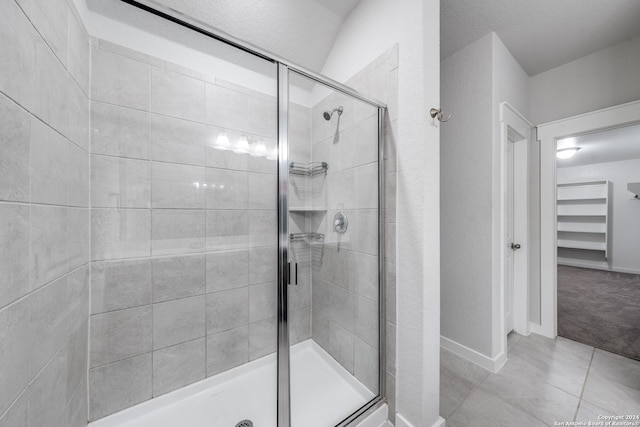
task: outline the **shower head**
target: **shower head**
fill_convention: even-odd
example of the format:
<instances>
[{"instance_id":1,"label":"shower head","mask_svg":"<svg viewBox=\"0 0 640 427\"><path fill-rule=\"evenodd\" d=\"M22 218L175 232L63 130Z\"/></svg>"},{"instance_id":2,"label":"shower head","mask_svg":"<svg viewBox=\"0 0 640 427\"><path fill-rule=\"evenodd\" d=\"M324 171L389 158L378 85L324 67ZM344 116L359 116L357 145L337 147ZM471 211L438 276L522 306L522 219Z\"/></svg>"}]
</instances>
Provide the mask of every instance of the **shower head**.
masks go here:
<instances>
[{"instance_id":1,"label":"shower head","mask_svg":"<svg viewBox=\"0 0 640 427\"><path fill-rule=\"evenodd\" d=\"M324 119L328 121L330 120L335 112L337 112L339 116L343 113L343 108L344 107L340 106L336 108L335 108L331 111L325 111L323 114Z\"/></svg>"}]
</instances>

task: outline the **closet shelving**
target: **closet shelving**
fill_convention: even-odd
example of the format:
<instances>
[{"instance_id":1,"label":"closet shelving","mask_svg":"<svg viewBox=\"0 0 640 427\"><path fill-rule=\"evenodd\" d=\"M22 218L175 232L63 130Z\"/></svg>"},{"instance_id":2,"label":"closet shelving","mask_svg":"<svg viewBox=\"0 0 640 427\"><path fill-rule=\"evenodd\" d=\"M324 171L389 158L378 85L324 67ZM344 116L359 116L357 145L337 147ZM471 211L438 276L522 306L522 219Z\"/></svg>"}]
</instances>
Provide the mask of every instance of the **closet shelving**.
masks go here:
<instances>
[{"instance_id":1,"label":"closet shelving","mask_svg":"<svg viewBox=\"0 0 640 427\"><path fill-rule=\"evenodd\" d=\"M558 248L564 248L579 249L597 251L602 251L607 259L608 244L609 184L607 180L589 181L558 184L557 189L557 219L558 225L557 234Z\"/></svg>"}]
</instances>

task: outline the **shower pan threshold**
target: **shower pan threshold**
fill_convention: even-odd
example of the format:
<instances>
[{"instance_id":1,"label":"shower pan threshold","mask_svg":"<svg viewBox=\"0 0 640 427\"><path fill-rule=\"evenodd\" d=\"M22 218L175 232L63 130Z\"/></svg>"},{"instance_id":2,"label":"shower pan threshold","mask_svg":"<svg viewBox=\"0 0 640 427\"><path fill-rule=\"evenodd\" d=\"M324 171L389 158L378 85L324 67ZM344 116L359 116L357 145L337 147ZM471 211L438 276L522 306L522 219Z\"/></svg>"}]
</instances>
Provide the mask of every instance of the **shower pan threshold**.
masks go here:
<instances>
[{"instance_id":1,"label":"shower pan threshold","mask_svg":"<svg viewBox=\"0 0 640 427\"><path fill-rule=\"evenodd\" d=\"M241 420L252 420L255 427L276 427L276 354L274 353L166 394L90 423L88 427L176 427L180 426L199 427L233 427ZM360 382L311 339L291 346L291 417L293 426L318 427L332 426L341 421L344 417L371 400L375 395Z\"/></svg>"}]
</instances>

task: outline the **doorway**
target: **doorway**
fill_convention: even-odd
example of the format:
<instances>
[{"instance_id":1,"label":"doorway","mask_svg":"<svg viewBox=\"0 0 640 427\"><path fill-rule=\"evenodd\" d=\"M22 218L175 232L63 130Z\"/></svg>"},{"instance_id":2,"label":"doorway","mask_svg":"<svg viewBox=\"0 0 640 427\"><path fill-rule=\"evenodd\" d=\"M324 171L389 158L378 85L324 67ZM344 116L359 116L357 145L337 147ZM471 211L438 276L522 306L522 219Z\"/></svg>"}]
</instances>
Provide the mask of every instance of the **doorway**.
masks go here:
<instances>
[{"instance_id":1,"label":"doorway","mask_svg":"<svg viewBox=\"0 0 640 427\"><path fill-rule=\"evenodd\" d=\"M561 291L558 284L568 276L576 276L583 273L591 267L593 278L602 273L620 275L631 273L623 270L629 266L614 267L617 262L626 257L619 251L617 257L614 248L638 227L630 227L614 236L615 218L621 218L620 214L613 213L609 206L613 201L624 200L627 209L638 211L634 194L628 188L633 189L634 178L627 178L624 183L611 182L613 175L604 173L604 167L599 167L598 178L583 171L578 179L570 179L557 157L559 151L576 146L581 154L589 155L589 150L578 146L571 137L593 138L595 134L604 130L621 129L637 122L640 118L640 100L539 126L541 153L541 311L540 333L550 337L558 336ZM600 296L590 298L597 301L591 314L615 314L625 310L621 306L609 307ZM585 336L607 320L591 320L580 332ZM616 332L633 321L630 316L623 316L624 320L620 320ZM592 286L595 291L612 291L600 282L600 286ZM631 253L639 247L636 239L632 244ZM625 341L628 348L635 340L630 337ZM617 150L606 150L609 156ZM578 291L577 297L587 291ZM558 272L558 263L563 271ZM612 347L606 350L615 351Z\"/></svg>"},{"instance_id":2,"label":"doorway","mask_svg":"<svg viewBox=\"0 0 640 427\"><path fill-rule=\"evenodd\" d=\"M636 224L640 208L632 191L634 183L640 182L640 123L587 133L557 140L557 228L558 248L557 267L558 335L620 355L640 360L640 313L637 302L640 298L640 231Z\"/></svg>"}]
</instances>

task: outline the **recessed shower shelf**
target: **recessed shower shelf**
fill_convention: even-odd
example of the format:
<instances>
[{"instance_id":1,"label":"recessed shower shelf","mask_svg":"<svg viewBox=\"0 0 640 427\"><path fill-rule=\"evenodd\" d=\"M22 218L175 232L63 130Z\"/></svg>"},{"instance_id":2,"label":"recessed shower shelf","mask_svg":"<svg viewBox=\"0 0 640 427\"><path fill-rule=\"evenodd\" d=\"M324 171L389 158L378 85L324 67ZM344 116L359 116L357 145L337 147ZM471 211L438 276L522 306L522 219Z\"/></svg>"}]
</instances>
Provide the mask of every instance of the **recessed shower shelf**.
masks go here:
<instances>
[{"instance_id":1,"label":"recessed shower shelf","mask_svg":"<svg viewBox=\"0 0 640 427\"><path fill-rule=\"evenodd\" d=\"M326 212L327 210L326 208L312 207L291 207L290 206L289 211L295 213L305 213L309 212L313 213L322 212Z\"/></svg>"},{"instance_id":2,"label":"recessed shower shelf","mask_svg":"<svg viewBox=\"0 0 640 427\"><path fill-rule=\"evenodd\" d=\"M326 162L299 163L295 162L291 162L289 165L289 172L291 175L312 176L321 175L326 173L328 169L328 163Z\"/></svg>"},{"instance_id":3,"label":"recessed shower shelf","mask_svg":"<svg viewBox=\"0 0 640 427\"><path fill-rule=\"evenodd\" d=\"M299 242L318 243L322 243L324 240L324 234L316 233L290 233L290 242Z\"/></svg>"}]
</instances>

